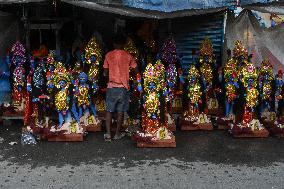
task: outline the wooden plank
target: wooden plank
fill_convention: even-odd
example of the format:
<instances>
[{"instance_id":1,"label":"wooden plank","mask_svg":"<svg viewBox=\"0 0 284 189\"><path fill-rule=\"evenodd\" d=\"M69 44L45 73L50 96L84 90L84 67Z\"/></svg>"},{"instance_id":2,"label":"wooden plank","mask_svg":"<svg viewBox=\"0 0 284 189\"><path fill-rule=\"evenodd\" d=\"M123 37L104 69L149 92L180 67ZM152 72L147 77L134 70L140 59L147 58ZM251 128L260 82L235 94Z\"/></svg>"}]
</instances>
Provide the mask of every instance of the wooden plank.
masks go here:
<instances>
[{"instance_id":1,"label":"wooden plank","mask_svg":"<svg viewBox=\"0 0 284 189\"><path fill-rule=\"evenodd\" d=\"M249 134L245 133L247 134L232 135L236 138L265 138L269 136L269 132L265 129L260 130L254 131L252 132L254 133Z\"/></svg>"},{"instance_id":2,"label":"wooden plank","mask_svg":"<svg viewBox=\"0 0 284 189\"><path fill-rule=\"evenodd\" d=\"M47 140L50 142L82 142L83 140L83 136L85 135L81 134L60 134L62 135L58 135L50 136Z\"/></svg>"},{"instance_id":3,"label":"wooden plank","mask_svg":"<svg viewBox=\"0 0 284 189\"><path fill-rule=\"evenodd\" d=\"M213 126L212 123L195 124L192 124L194 123L188 121L182 120L181 123L181 130L186 131L204 130L209 131L213 130Z\"/></svg>"},{"instance_id":4,"label":"wooden plank","mask_svg":"<svg viewBox=\"0 0 284 189\"><path fill-rule=\"evenodd\" d=\"M168 125L168 129L173 132L176 131L176 124L174 123L170 125Z\"/></svg>"},{"instance_id":5,"label":"wooden plank","mask_svg":"<svg viewBox=\"0 0 284 189\"><path fill-rule=\"evenodd\" d=\"M88 132L98 132L102 131L102 127L100 123L99 125L89 125L85 127L85 130Z\"/></svg>"},{"instance_id":6,"label":"wooden plank","mask_svg":"<svg viewBox=\"0 0 284 189\"><path fill-rule=\"evenodd\" d=\"M174 135L171 139L164 139L148 142L137 142L137 147L142 148L174 148L176 147L176 143Z\"/></svg>"},{"instance_id":7,"label":"wooden plank","mask_svg":"<svg viewBox=\"0 0 284 189\"><path fill-rule=\"evenodd\" d=\"M206 123L202 124L199 124L199 129L201 130L212 131L213 130L213 126L212 123Z\"/></svg>"}]
</instances>

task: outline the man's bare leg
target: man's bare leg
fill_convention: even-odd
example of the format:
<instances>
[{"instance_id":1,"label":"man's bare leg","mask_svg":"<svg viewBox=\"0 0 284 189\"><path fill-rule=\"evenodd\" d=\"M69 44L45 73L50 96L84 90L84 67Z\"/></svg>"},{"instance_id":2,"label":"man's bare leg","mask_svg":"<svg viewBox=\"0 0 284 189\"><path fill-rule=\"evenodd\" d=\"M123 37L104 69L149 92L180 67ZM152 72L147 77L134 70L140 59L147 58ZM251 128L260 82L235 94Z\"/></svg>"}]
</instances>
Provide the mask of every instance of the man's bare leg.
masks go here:
<instances>
[{"instance_id":1,"label":"man's bare leg","mask_svg":"<svg viewBox=\"0 0 284 189\"><path fill-rule=\"evenodd\" d=\"M106 112L106 132L105 139L109 138L110 140L111 138L111 130L110 130L112 119L112 113L110 112Z\"/></svg>"},{"instance_id":2,"label":"man's bare leg","mask_svg":"<svg viewBox=\"0 0 284 189\"><path fill-rule=\"evenodd\" d=\"M124 119L124 112L118 112L117 115L117 124L116 133L114 139L119 139L123 137L125 135L120 133L120 132Z\"/></svg>"}]
</instances>

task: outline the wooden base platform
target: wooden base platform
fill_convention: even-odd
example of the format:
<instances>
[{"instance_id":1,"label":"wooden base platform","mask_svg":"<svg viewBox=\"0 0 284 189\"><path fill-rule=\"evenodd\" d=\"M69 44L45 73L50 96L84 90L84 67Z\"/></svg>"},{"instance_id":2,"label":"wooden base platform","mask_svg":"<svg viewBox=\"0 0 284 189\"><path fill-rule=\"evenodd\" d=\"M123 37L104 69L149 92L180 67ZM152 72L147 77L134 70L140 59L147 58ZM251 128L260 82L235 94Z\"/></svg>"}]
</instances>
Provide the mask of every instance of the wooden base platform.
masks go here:
<instances>
[{"instance_id":1,"label":"wooden base platform","mask_svg":"<svg viewBox=\"0 0 284 189\"><path fill-rule=\"evenodd\" d=\"M222 125L218 124L217 129L220 130L228 130L229 128L229 126L227 125Z\"/></svg>"},{"instance_id":2,"label":"wooden base platform","mask_svg":"<svg viewBox=\"0 0 284 189\"><path fill-rule=\"evenodd\" d=\"M280 133L282 134L275 134L274 136L281 138L284 138L284 133Z\"/></svg>"},{"instance_id":3,"label":"wooden base platform","mask_svg":"<svg viewBox=\"0 0 284 189\"><path fill-rule=\"evenodd\" d=\"M208 109L207 115L208 114L209 115L216 116L220 116L224 114L222 109L216 108L218 109Z\"/></svg>"},{"instance_id":4,"label":"wooden base platform","mask_svg":"<svg viewBox=\"0 0 284 189\"><path fill-rule=\"evenodd\" d=\"M138 140L137 144L137 147L142 148L174 148L176 147L176 143L174 135L171 139L166 139L154 141L148 142L139 142Z\"/></svg>"},{"instance_id":5,"label":"wooden base platform","mask_svg":"<svg viewBox=\"0 0 284 189\"><path fill-rule=\"evenodd\" d=\"M230 126L229 125L234 122L231 120L224 120L220 118L216 120L218 130L226 130L230 129Z\"/></svg>"},{"instance_id":6,"label":"wooden base platform","mask_svg":"<svg viewBox=\"0 0 284 189\"><path fill-rule=\"evenodd\" d=\"M194 124L189 122L183 121L181 125L181 130L188 131L202 130L206 130L209 131L213 130L213 126L212 123L196 124Z\"/></svg>"},{"instance_id":7,"label":"wooden base platform","mask_svg":"<svg viewBox=\"0 0 284 189\"><path fill-rule=\"evenodd\" d=\"M203 124L199 124L200 131L201 130L212 131L213 130L213 126L212 123L205 123Z\"/></svg>"},{"instance_id":8,"label":"wooden base platform","mask_svg":"<svg viewBox=\"0 0 284 189\"><path fill-rule=\"evenodd\" d=\"M232 135L236 138L265 138L269 136L269 134L268 130L264 129L261 130L253 131L253 133L249 134L248 133L236 135Z\"/></svg>"},{"instance_id":9,"label":"wooden base platform","mask_svg":"<svg viewBox=\"0 0 284 189\"><path fill-rule=\"evenodd\" d=\"M85 127L85 130L88 132L98 132L102 131L102 127L100 123L99 125L89 125Z\"/></svg>"},{"instance_id":10,"label":"wooden base platform","mask_svg":"<svg viewBox=\"0 0 284 189\"><path fill-rule=\"evenodd\" d=\"M273 121L269 121L263 120L260 122L262 123L264 127L269 128L274 126L274 122Z\"/></svg>"},{"instance_id":11,"label":"wooden base platform","mask_svg":"<svg viewBox=\"0 0 284 189\"><path fill-rule=\"evenodd\" d=\"M48 140L50 142L82 142L84 137L83 136L85 135L81 134L59 134L61 135L56 135L48 137L47 141Z\"/></svg>"},{"instance_id":12,"label":"wooden base platform","mask_svg":"<svg viewBox=\"0 0 284 189\"><path fill-rule=\"evenodd\" d=\"M170 124L172 125L168 125L168 129L173 132L176 131L176 124Z\"/></svg>"}]
</instances>

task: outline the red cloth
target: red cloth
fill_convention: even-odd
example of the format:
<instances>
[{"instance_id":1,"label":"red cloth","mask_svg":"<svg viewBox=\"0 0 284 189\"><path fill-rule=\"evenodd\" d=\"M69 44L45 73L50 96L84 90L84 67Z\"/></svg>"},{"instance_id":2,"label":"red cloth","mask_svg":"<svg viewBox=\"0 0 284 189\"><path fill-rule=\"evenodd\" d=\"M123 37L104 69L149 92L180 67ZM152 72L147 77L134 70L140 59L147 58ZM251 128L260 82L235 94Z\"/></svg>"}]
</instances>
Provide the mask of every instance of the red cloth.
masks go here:
<instances>
[{"instance_id":1,"label":"red cloth","mask_svg":"<svg viewBox=\"0 0 284 189\"><path fill-rule=\"evenodd\" d=\"M108 88L121 87L128 89L129 89L129 74L130 68L136 68L137 64L133 56L132 56L127 52L123 50L113 50L106 54L104 63L103 67L106 69L109 69L109 79Z\"/></svg>"}]
</instances>

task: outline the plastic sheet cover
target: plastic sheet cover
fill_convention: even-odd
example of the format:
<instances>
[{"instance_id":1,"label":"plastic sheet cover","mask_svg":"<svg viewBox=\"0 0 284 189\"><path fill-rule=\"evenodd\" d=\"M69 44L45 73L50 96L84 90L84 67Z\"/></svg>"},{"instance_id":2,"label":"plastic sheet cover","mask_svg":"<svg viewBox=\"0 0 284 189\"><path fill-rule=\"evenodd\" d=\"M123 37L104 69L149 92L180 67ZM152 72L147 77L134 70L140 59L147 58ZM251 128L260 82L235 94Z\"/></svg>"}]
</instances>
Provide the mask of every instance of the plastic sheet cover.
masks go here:
<instances>
[{"instance_id":1,"label":"plastic sheet cover","mask_svg":"<svg viewBox=\"0 0 284 189\"><path fill-rule=\"evenodd\" d=\"M223 11L221 10L226 10L227 7L221 7L206 9L201 9L181 10L173 12L165 12L150 10L136 8L125 6L121 4L117 3L115 4L99 3L92 1L82 1L84 0L79 1L61 0L63 2L71 4L77 6L94 10L99 11L117 14L127 16L134 17L138 17L156 19L166 19L171 18L182 17L198 15L213 13Z\"/></svg>"},{"instance_id":2,"label":"plastic sheet cover","mask_svg":"<svg viewBox=\"0 0 284 189\"><path fill-rule=\"evenodd\" d=\"M228 15L227 21L226 34L225 33L226 41L226 47L232 50L234 47L234 42L237 40L241 40L248 50L249 54L253 54L252 62L259 66L261 62L264 58L268 58L273 65L274 69L274 72L276 72L280 69L284 70L284 52L284 25L279 25L272 28L262 28L256 18L250 10L243 10L240 15L236 18L234 18L234 15Z\"/></svg>"},{"instance_id":3,"label":"plastic sheet cover","mask_svg":"<svg viewBox=\"0 0 284 189\"><path fill-rule=\"evenodd\" d=\"M123 0L124 5L131 7L139 8L143 9L154 10L165 12L171 12L180 10L191 9L205 9L221 7L234 5L236 1L234 0L221 0L223 1L217 0L168 0Z\"/></svg>"}]
</instances>

